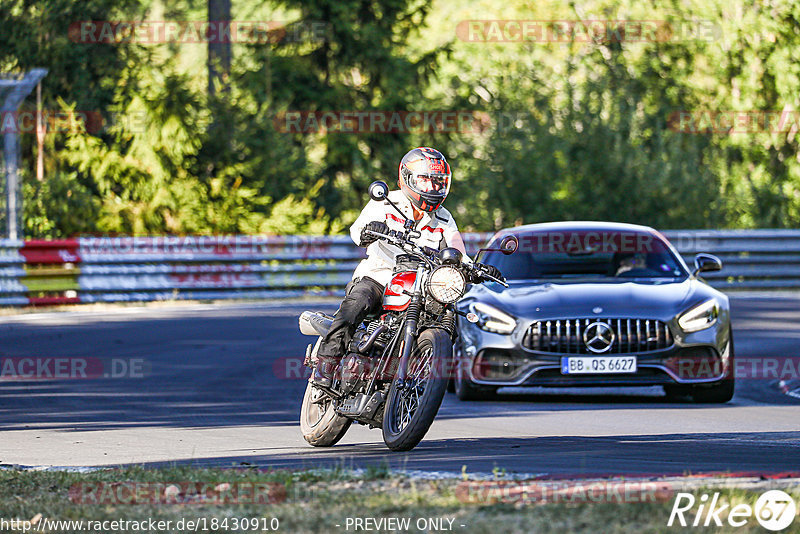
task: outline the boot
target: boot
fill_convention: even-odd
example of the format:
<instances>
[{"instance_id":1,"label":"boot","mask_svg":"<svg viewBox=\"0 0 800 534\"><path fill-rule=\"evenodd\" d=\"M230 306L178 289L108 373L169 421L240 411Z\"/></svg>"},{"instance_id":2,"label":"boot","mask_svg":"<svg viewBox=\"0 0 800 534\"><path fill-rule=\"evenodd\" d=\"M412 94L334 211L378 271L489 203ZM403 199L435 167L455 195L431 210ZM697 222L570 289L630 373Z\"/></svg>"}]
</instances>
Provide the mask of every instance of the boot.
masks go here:
<instances>
[{"instance_id":1,"label":"boot","mask_svg":"<svg viewBox=\"0 0 800 534\"><path fill-rule=\"evenodd\" d=\"M322 356L317 356L317 363L314 369L312 380L313 385L331 389L333 379L342 357Z\"/></svg>"}]
</instances>

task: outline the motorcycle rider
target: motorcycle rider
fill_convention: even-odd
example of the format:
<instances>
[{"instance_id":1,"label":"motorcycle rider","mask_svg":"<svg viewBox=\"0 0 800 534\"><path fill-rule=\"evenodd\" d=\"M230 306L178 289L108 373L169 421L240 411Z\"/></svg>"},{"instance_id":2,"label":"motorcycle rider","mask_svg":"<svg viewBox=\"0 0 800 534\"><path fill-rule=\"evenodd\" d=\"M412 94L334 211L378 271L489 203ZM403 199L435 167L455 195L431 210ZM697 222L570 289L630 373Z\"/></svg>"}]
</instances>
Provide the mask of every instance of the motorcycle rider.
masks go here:
<instances>
[{"instance_id":1,"label":"motorcycle rider","mask_svg":"<svg viewBox=\"0 0 800 534\"><path fill-rule=\"evenodd\" d=\"M315 386L330 387L336 370L351 340L356 328L366 316L380 309L385 286L391 281L397 256L405 253L399 248L366 232L371 231L385 234L390 230L403 231L404 220L387 201L370 200L350 229L350 234L356 245L367 248L367 258L360 262L346 288L346 295L334 317L330 329L320 344L313 379ZM465 262L471 262L466 253L464 242L453 217L442 205L450 190L452 172L443 154L434 148L420 147L407 152L399 164L398 179L400 190L390 192L388 197L407 217L415 221L414 229L420 233L417 244L435 249L452 247L461 251ZM500 273L495 267L486 265L483 270L490 275L500 279Z\"/></svg>"}]
</instances>

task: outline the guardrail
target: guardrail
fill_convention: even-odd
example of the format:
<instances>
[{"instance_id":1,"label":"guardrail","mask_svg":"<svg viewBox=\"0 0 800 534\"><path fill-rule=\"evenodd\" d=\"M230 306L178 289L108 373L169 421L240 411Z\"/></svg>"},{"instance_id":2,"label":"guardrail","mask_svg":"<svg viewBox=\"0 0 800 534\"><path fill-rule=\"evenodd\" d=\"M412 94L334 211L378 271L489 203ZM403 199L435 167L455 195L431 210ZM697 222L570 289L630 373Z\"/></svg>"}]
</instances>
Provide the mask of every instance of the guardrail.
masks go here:
<instances>
[{"instance_id":1,"label":"guardrail","mask_svg":"<svg viewBox=\"0 0 800 534\"><path fill-rule=\"evenodd\" d=\"M723 261L723 268L721 272L703 274L703 278L712 286L722 290L765 290L800 289L800 230L697 230L691 231L682 230L661 232L673 243L691 268L695 254L705 252L717 255Z\"/></svg>"},{"instance_id":2,"label":"guardrail","mask_svg":"<svg viewBox=\"0 0 800 534\"><path fill-rule=\"evenodd\" d=\"M238 298L282 298L308 295L327 296L339 295L365 252L345 236L187 236L183 237L144 237L86 238L50 241L22 241L0 240L0 305L13 306L182 299L195 300ZM726 290L736 289L751 290L800 289L800 230L758 230L724 231L663 231L691 266L695 252L708 252L720 256L724 265L723 271L705 276L711 285ZM464 234L468 251L473 254L492 234Z\"/></svg>"}]
</instances>

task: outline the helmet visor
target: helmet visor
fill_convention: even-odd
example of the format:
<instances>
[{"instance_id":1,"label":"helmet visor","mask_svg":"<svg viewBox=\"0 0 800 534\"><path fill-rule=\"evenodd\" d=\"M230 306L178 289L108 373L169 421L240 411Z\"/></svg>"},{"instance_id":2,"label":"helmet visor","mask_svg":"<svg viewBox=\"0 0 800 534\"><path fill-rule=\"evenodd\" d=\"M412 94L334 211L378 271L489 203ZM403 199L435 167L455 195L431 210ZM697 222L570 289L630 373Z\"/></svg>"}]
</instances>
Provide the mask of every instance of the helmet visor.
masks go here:
<instances>
[{"instance_id":1,"label":"helmet visor","mask_svg":"<svg viewBox=\"0 0 800 534\"><path fill-rule=\"evenodd\" d=\"M409 185L414 189L422 193L429 193L438 194L446 196L449 190L450 182L450 174L432 174L413 174L409 181Z\"/></svg>"}]
</instances>

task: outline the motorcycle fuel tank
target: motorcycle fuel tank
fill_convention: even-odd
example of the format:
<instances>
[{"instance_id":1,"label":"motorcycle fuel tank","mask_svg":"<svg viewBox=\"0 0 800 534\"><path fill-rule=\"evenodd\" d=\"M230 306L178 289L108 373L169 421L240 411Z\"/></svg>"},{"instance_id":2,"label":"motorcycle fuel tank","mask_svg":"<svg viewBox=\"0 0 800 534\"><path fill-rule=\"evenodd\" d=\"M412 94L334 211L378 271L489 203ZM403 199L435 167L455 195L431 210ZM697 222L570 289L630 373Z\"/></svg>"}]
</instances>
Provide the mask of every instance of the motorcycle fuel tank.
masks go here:
<instances>
[{"instance_id":1,"label":"motorcycle fuel tank","mask_svg":"<svg viewBox=\"0 0 800 534\"><path fill-rule=\"evenodd\" d=\"M414 271L407 271L396 274L384 290L383 305L383 309L391 311L404 311L408 306L411 299L410 293L413 291L417 273ZM409 294L404 294L405 290Z\"/></svg>"}]
</instances>

